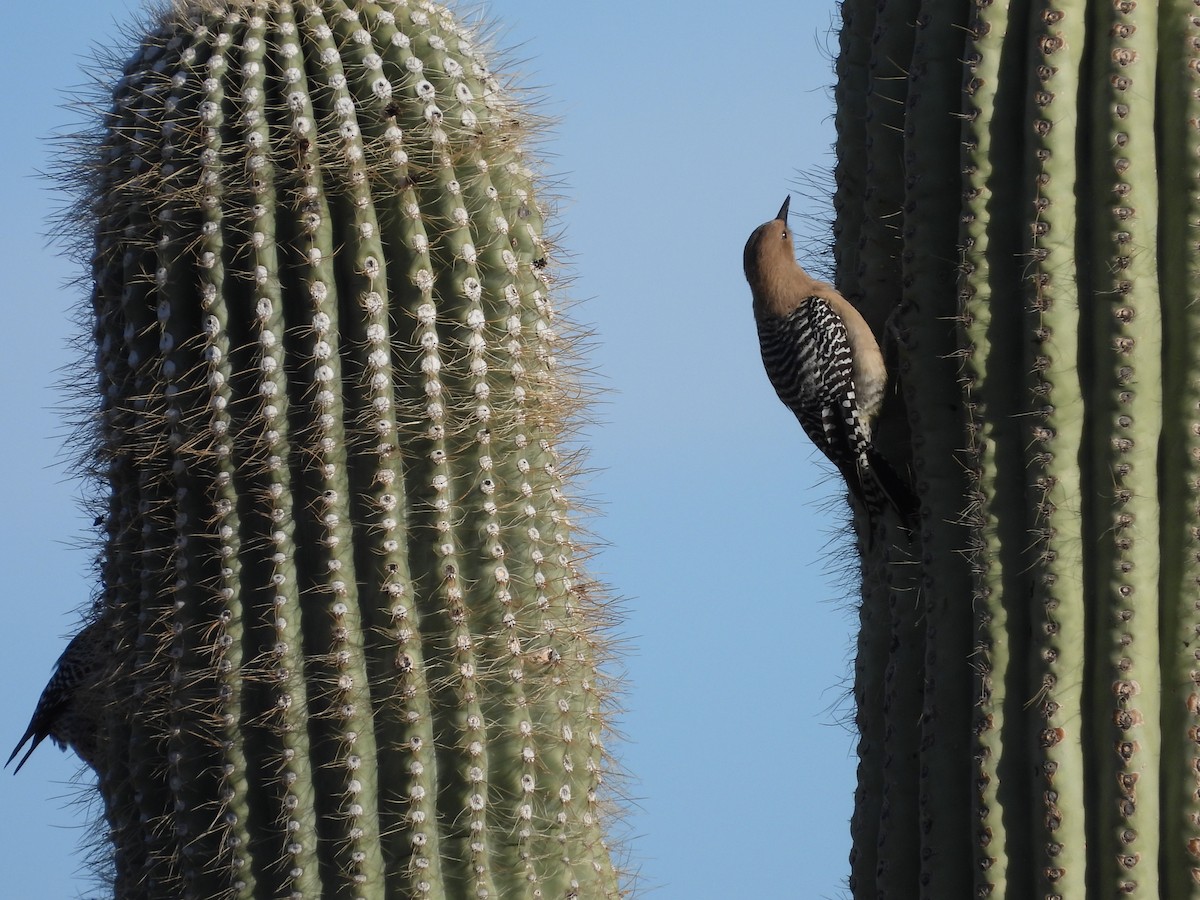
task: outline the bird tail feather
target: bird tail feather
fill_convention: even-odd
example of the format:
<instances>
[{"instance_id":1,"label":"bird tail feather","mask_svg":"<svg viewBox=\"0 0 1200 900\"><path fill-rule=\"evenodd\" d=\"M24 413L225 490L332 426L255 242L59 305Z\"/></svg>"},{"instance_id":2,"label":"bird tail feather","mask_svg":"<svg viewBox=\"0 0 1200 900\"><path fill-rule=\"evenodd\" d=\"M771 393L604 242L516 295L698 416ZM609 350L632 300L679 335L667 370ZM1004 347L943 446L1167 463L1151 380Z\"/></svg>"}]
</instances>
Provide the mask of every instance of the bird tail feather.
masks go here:
<instances>
[{"instance_id":1,"label":"bird tail feather","mask_svg":"<svg viewBox=\"0 0 1200 900\"><path fill-rule=\"evenodd\" d=\"M897 513L906 528L915 529L919 523L919 511L920 503L916 495L906 482L875 448L871 446L866 453L868 466L873 477L864 480L872 482L882 496L882 500Z\"/></svg>"}]
</instances>

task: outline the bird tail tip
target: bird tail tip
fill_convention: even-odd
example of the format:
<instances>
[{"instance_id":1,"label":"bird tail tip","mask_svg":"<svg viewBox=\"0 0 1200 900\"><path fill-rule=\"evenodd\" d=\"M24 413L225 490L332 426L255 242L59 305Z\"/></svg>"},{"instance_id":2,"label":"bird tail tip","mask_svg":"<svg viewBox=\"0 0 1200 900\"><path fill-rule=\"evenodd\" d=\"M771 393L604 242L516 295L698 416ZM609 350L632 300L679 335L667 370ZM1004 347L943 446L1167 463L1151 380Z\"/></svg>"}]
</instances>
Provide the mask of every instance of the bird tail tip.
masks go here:
<instances>
[{"instance_id":1,"label":"bird tail tip","mask_svg":"<svg viewBox=\"0 0 1200 900\"><path fill-rule=\"evenodd\" d=\"M899 517L904 527L914 532L919 526L920 501L912 489L888 462L873 448L868 455L869 468L874 475L874 482L882 496L878 505L891 507Z\"/></svg>"}]
</instances>

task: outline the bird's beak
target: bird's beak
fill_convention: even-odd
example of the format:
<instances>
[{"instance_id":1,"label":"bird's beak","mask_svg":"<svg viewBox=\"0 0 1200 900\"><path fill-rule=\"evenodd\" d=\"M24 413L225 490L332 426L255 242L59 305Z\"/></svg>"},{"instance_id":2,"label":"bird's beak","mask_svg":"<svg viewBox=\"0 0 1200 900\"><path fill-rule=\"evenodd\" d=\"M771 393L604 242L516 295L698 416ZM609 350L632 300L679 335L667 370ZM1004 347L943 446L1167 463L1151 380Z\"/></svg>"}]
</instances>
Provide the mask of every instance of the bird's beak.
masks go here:
<instances>
[{"instance_id":1,"label":"bird's beak","mask_svg":"<svg viewBox=\"0 0 1200 900\"><path fill-rule=\"evenodd\" d=\"M786 224L790 202L790 193L785 199L776 217L776 219L784 221Z\"/></svg>"}]
</instances>

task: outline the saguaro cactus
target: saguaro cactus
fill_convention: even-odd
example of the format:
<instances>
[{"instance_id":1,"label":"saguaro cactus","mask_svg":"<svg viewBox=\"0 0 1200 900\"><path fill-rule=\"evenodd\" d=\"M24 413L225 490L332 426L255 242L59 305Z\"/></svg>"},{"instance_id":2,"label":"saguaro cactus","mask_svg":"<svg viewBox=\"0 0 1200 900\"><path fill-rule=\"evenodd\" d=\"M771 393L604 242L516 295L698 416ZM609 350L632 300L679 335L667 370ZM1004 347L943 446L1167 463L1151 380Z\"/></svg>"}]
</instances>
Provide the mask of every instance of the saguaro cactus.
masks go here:
<instances>
[{"instance_id":1,"label":"saguaro cactus","mask_svg":"<svg viewBox=\"0 0 1200 900\"><path fill-rule=\"evenodd\" d=\"M1200 10L1192 0L1089 2L1082 0L845 0L838 74L838 283L880 326L890 315L897 335L904 403L895 405L896 456L910 456L924 502L923 526L910 547L881 546L868 561L856 693L862 737L851 881L855 897L1200 897L1200 552L1200 405ZM896 608L919 618L917 630Z\"/></svg>"},{"instance_id":2,"label":"saguaro cactus","mask_svg":"<svg viewBox=\"0 0 1200 900\"><path fill-rule=\"evenodd\" d=\"M606 719L612 686L599 668L607 654L603 595L580 568L586 554L565 485L564 439L581 393L566 366L572 345L552 302L543 209L525 149L538 119L496 82L465 29L444 9L423 0L182 0L156 18L113 89L101 132L85 159L80 221L90 222L94 323L101 396L94 456L107 501L98 616L114 646L100 726L99 784L110 828L117 897L599 898L623 893L603 835Z\"/></svg>"}]
</instances>

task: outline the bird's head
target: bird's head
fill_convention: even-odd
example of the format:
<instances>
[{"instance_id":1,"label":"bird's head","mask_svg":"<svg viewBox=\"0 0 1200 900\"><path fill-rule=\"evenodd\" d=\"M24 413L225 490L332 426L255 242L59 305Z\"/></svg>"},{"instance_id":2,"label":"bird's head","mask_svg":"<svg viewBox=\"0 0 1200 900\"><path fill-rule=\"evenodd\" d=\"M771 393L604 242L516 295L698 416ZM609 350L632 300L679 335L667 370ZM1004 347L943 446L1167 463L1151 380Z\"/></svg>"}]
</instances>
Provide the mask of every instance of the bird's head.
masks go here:
<instances>
[{"instance_id":1,"label":"bird's head","mask_svg":"<svg viewBox=\"0 0 1200 900\"><path fill-rule=\"evenodd\" d=\"M745 276L756 295L767 287L767 283L775 278L794 271L797 266L791 230L788 226L787 219L790 202L790 194L785 200L775 218L757 227L750 236L745 246L743 259Z\"/></svg>"}]
</instances>

